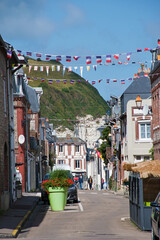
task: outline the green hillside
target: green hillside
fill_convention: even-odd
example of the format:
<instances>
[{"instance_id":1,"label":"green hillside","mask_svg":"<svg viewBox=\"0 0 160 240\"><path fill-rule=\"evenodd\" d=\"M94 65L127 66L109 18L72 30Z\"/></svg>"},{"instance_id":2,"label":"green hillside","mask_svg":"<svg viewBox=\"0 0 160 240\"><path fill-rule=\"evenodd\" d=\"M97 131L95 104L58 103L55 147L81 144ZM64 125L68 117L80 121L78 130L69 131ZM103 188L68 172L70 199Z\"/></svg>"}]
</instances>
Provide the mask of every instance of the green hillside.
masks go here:
<instances>
[{"instance_id":1,"label":"green hillside","mask_svg":"<svg viewBox=\"0 0 160 240\"><path fill-rule=\"evenodd\" d=\"M60 65L60 63L53 60L49 62L43 61L37 61L32 59L28 59L28 63L33 66L29 74L29 67L24 67L24 71L30 79L28 84L33 87L43 87L43 94L41 97L41 103L40 107L41 113L41 117L46 117L53 123L55 127L62 125L66 127L72 128L75 122L70 120L75 120L77 116L85 116L88 114L92 115L94 118L99 117L105 114L108 107L106 102L100 95L96 89L77 74L73 72L68 72L66 69L64 76L63 75L62 66L59 72L55 68L55 71L51 71L51 67L52 65L56 66L57 64ZM47 75L46 71L45 66L50 66L49 74ZM75 81L73 85L69 83L71 79L74 80L81 80L81 82ZM54 79L52 84L48 84L48 79ZM40 66L44 66L44 72L40 71ZM55 79L61 79L61 83L56 83ZM34 66L39 66L37 71L34 70ZM45 78L45 82L41 82L41 78ZM63 79L67 80L67 84L64 84ZM37 78L36 80L33 78Z\"/></svg>"}]
</instances>

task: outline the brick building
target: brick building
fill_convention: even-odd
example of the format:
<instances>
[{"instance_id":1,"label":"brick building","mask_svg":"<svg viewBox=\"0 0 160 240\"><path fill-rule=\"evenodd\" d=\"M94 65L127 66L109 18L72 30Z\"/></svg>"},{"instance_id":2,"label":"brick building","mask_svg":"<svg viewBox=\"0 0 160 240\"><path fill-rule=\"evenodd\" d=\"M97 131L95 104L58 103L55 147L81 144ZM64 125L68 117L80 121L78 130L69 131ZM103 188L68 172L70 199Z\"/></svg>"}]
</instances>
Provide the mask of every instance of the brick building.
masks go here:
<instances>
[{"instance_id":1,"label":"brick building","mask_svg":"<svg viewBox=\"0 0 160 240\"><path fill-rule=\"evenodd\" d=\"M13 125L13 96L12 91L13 93L12 76L13 78L12 64L18 64L19 60L13 49L14 48L4 41L0 35L0 93L0 120L1 124L0 125L0 209L7 209L9 206L9 202L11 203L13 199L13 192L14 186L13 186L15 170L14 172L15 161L14 156L14 151L13 147L11 143L11 139L13 135L12 127Z\"/></svg>"},{"instance_id":2,"label":"brick building","mask_svg":"<svg viewBox=\"0 0 160 240\"><path fill-rule=\"evenodd\" d=\"M153 143L154 159L156 160L160 160L160 46L157 47L157 48L151 51L152 53L152 62L150 75L151 85L152 103L153 121Z\"/></svg>"}]
</instances>

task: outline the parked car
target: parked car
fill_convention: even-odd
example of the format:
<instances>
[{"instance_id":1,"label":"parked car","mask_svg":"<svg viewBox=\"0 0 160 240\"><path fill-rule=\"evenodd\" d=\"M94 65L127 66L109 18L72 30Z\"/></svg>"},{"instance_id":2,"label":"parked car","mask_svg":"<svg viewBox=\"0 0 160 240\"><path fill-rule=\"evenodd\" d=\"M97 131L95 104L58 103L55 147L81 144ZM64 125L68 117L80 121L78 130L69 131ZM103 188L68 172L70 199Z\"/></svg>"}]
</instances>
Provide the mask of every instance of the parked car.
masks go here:
<instances>
[{"instance_id":1,"label":"parked car","mask_svg":"<svg viewBox=\"0 0 160 240\"><path fill-rule=\"evenodd\" d=\"M152 239L155 240L159 240L160 238L160 192L159 192L154 202L151 202L152 210L151 219L152 235Z\"/></svg>"},{"instance_id":2,"label":"parked car","mask_svg":"<svg viewBox=\"0 0 160 240\"><path fill-rule=\"evenodd\" d=\"M77 184L75 183L73 184L68 188L67 197L67 202L73 202L77 203L78 201L78 195ZM49 201L47 192L41 187L41 199L45 204L49 204ZM47 173L44 178L44 180L48 180L50 178L50 174L48 173ZM69 176L73 181L73 175L71 174L69 174Z\"/></svg>"}]
</instances>

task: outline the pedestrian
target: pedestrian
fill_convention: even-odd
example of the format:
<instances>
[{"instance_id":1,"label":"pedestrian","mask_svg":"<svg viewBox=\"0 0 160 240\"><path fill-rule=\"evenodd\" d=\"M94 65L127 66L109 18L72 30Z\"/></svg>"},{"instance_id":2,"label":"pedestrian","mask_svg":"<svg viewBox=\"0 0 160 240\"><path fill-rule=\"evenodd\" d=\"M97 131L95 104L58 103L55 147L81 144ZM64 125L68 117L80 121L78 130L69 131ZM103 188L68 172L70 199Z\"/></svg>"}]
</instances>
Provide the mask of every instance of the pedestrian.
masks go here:
<instances>
[{"instance_id":1,"label":"pedestrian","mask_svg":"<svg viewBox=\"0 0 160 240\"><path fill-rule=\"evenodd\" d=\"M101 177L101 191L103 189L104 181L103 177L102 179Z\"/></svg>"},{"instance_id":2,"label":"pedestrian","mask_svg":"<svg viewBox=\"0 0 160 240\"><path fill-rule=\"evenodd\" d=\"M93 182L91 175L88 180L88 182L90 190L92 190L92 186Z\"/></svg>"},{"instance_id":3,"label":"pedestrian","mask_svg":"<svg viewBox=\"0 0 160 240\"><path fill-rule=\"evenodd\" d=\"M79 179L80 189L84 189L82 187L83 182L83 178L82 174L80 174Z\"/></svg>"},{"instance_id":4,"label":"pedestrian","mask_svg":"<svg viewBox=\"0 0 160 240\"><path fill-rule=\"evenodd\" d=\"M83 178L83 189L87 190L88 188L88 178L86 173L85 171Z\"/></svg>"}]
</instances>

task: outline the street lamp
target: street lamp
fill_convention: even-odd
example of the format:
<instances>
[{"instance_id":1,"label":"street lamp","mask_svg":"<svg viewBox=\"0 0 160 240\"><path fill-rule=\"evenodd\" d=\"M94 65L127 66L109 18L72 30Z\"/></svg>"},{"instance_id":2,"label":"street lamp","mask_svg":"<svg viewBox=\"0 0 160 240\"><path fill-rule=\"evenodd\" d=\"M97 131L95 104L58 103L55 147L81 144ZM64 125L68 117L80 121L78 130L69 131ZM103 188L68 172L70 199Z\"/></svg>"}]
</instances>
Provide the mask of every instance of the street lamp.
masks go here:
<instances>
[{"instance_id":1,"label":"street lamp","mask_svg":"<svg viewBox=\"0 0 160 240\"><path fill-rule=\"evenodd\" d=\"M142 105L142 100L140 96L141 95L137 95L137 97L135 101L136 103L137 108L140 109Z\"/></svg>"},{"instance_id":2,"label":"street lamp","mask_svg":"<svg viewBox=\"0 0 160 240\"><path fill-rule=\"evenodd\" d=\"M115 125L113 127L115 134L115 143L116 147L115 145L116 155L116 164L115 179L115 190L117 193L117 188L118 174L118 157L119 143L119 131L118 133L119 129L119 128L116 124L115 122Z\"/></svg>"}]
</instances>

